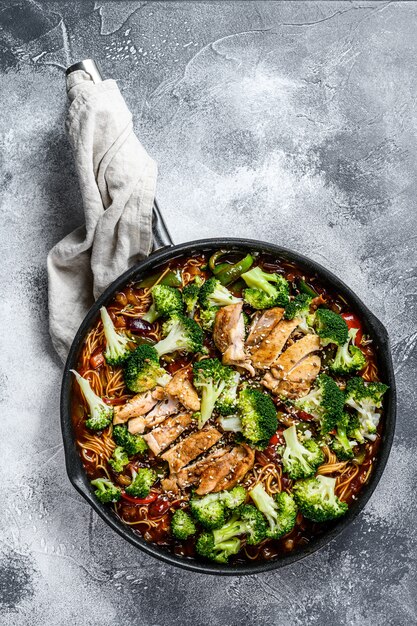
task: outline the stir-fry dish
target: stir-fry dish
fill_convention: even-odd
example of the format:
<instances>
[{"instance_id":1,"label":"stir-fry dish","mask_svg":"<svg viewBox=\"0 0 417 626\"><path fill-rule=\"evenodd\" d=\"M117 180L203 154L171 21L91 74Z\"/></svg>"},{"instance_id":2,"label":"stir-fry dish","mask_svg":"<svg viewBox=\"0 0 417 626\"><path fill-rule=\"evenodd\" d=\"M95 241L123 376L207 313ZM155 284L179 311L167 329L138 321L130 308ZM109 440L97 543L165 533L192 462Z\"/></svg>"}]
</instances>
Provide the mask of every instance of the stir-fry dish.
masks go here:
<instances>
[{"instance_id":1,"label":"stir-fry dish","mask_svg":"<svg viewBox=\"0 0 417 626\"><path fill-rule=\"evenodd\" d=\"M384 392L389 388L379 379L375 348L358 315L340 295L331 292L318 276L309 276L294 264L263 254L223 251L177 258L140 282L128 284L114 296L86 337L74 375L72 414L78 447L96 498L114 509L114 514L149 542L155 543L180 556L230 564L278 558L312 541L346 512L370 477L381 437Z\"/></svg>"}]
</instances>

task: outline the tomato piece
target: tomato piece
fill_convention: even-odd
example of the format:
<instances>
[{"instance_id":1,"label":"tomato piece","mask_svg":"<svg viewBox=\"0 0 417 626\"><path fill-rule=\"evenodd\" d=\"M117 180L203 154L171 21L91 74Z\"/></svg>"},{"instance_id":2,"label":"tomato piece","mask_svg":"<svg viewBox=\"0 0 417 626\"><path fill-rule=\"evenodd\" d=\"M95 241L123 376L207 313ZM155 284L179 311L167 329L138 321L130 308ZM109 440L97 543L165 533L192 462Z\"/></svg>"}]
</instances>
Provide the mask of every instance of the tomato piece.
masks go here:
<instances>
[{"instance_id":1,"label":"tomato piece","mask_svg":"<svg viewBox=\"0 0 417 626\"><path fill-rule=\"evenodd\" d=\"M98 349L91 355L90 360L90 364L93 369L97 369L99 367L104 364L105 360L104 356L101 350L99 349Z\"/></svg>"},{"instance_id":2,"label":"tomato piece","mask_svg":"<svg viewBox=\"0 0 417 626\"><path fill-rule=\"evenodd\" d=\"M284 441L282 435L283 430L279 429L274 434L269 441L268 446L275 446L279 444L283 444Z\"/></svg>"},{"instance_id":3,"label":"tomato piece","mask_svg":"<svg viewBox=\"0 0 417 626\"><path fill-rule=\"evenodd\" d=\"M153 502L149 508L149 516L155 518L161 517L172 507L172 502L163 497L159 497L155 502Z\"/></svg>"},{"instance_id":4,"label":"tomato piece","mask_svg":"<svg viewBox=\"0 0 417 626\"><path fill-rule=\"evenodd\" d=\"M362 322L356 314L350 312L341 314L347 325L349 330L354 329L358 329L354 342L357 346L361 344L363 335L363 329Z\"/></svg>"},{"instance_id":5,"label":"tomato piece","mask_svg":"<svg viewBox=\"0 0 417 626\"><path fill-rule=\"evenodd\" d=\"M301 410L297 410L297 417L302 420L305 421L310 421L314 419L314 416L306 412Z\"/></svg>"},{"instance_id":6,"label":"tomato piece","mask_svg":"<svg viewBox=\"0 0 417 626\"><path fill-rule=\"evenodd\" d=\"M128 502L137 505L145 505L149 504L153 502L157 499L158 495L155 493L150 493L147 497L143 498L139 498L126 494L123 490L122 492L122 498Z\"/></svg>"}]
</instances>

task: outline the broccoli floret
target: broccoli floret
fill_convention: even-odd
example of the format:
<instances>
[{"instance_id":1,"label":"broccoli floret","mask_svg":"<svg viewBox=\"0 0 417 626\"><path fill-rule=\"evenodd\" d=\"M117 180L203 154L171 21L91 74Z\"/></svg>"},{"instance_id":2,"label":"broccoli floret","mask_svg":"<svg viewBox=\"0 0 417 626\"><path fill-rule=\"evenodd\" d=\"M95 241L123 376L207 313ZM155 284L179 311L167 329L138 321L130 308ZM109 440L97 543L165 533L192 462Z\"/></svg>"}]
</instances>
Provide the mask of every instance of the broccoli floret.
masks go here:
<instances>
[{"instance_id":1,"label":"broccoli floret","mask_svg":"<svg viewBox=\"0 0 417 626\"><path fill-rule=\"evenodd\" d=\"M194 385L197 389L201 391L201 403L199 425L200 429L209 420L213 412L215 406L220 396L229 386L233 386L235 381L234 372L232 368L222 365L220 361L215 359L205 359L195 363L193 367Z\"/></svg>"},{"instance_id":2,"label":"broccoli floret","mask_svg":"<svg viewBox=\"0 0 417 626\"><path fill-rule=\"evenodd\" d=\"M224 431L229 432L233 432L238 433L242 432L242 428L243 428L241 419L239 415L231 415L229 416L221 416L218 420L218 422Z\"/></svg>"},{"instance_id":3,"label":"broccoli floret","mask_svg":"<svg viewBox=\"0 0 417 626\"><path fill-rule=\"evenodd\" d=\"M295 479L302 478L306 478L313 475L319 465L323 463L325 459L324 455L319 446L313 439L308 439L302 444L299 440L297 435L296 426L294 425L284 430L283 435L286 443L282 459L284 469L290 478Z\"/></svg>"},{"instance_id":4,"label":"broccoli floret","mask_svg":"<svg viewBox=\"0 0 417 626\"><path fill-rule=\"evenodd\" d=\"M181 292L176 288L161 284L157 284L151 291L153 301L151 306L147 312L143 317L144 320L152 323L160 317L167 317L177 312L181 313L184 307Z\"/></svg>"},{"instance_id":5,"label":"broccoli floret","mask_svg":"<svg viewBox=\"0 0 417 626\"><path fill-rule=\"evenodd\" d=\"M204 309L208 309L214 307L220 307L241 302L242 299L234 296L226 287L222 285L218 279L212 277L205 282L200 289L199 296L199 300L200 306Z\"/></svg>"},{"instance_id":6,"label":"broccoli floret","mask_svg":"<svg viewBox=\"0 0 417 626\"><path fill-rule=\"evenodd\" d=\"M204 336L202 331L198 324L193 320L181 314L175 313L168 321L163 324L162 330L164 338L153 346L159 356L177 351L181 351L195 353L201 351L203 347L203 340Z\"/></svg>"},{"instance_id":7,"label":"broccoli floret","mask_svg":"<svg viewBox=\"0 0 417 626\"><path fill-rule=\"evenodd\" d=\"M217 545L243 534L247 535L246 541L248 545L255 545L265 539L267 531L267 524L264 516L257 508L251 505L244 505L230 520L220 528L213 531L213 535L216 546Z\"/></svg>"},{"instance_id":8,"label":"broccoli floret","mask_svg":"<svg viewBox=\"0 0 417 626\"><path fill-rule=\"evenodd\" d=\"M240 374L234 370L230 378L229 384L227 384L216 403L215 408L220 414L225 416L230 415L236 411L237 407L237 389L239 384L240 378Z\"/></svg>"},{"instance_id":9,"label":"broccoli floret","mask_svg":"<svg viewBox=\"0 0 417 626\"><path fill-rule=\"evenodd\" d=\"M75 377L87 403L89 411L89 417L86 421L87 428L94 430L103 430L112 422L114 410L112 406L107 405L100 397L96 395L92 389L88 380L80 376L75 370L71 370Z\"/></svg>"},{"instance_id":10,"label":"broccoli floret","mask_svg":"<svg viewBox=\"0 0 417 626\"><path fill-rule=\"evenodd\" d=\"M347 324L342 316L328 309L322 308L316 311L315 318L316 330L321 340L321 344L325 346L331 343L341 346L347 342L349 338Z\"/></svg>"},{"instance_id":11,"label":"broccoli floret","mask_svg":"<svg viewBox=\"0 0 417 626\"><path fill-rule=\"evenodd\" d=\"M342 415L344 403L344 395L334 380L326 374L320 374L317 379L317 385L310 393L303 397L296 400L294 404L298 408L314 416L320 421L323 434L330 432L336 426Z\"/></svg>"},{"instance_id":12,"label":"broccoli floret","mask_svg":"<svg viewBox=\"0 0 417 626\"><path fill-rule=\"evenodd\" d=\"M335 358L330 366L330 370L338 374L346 375L360 370L364 368L366 364L366 357L360 348L354 345L354 342L358 329L350 329L348 333L349 337L348 341L341 346L338 346Z\"/></svg>"},{"instance_id":13,"label":"broccoli floret","mask_svg":"<svg viewBox=\"0 0 417 626\"><path fill-rule=\"evenodd\" d=\"M220 527L225 523L226 515L226 509L233 510L241 506L246 501L246 491L243 486L238 485L231 490L208 494L201 498L193 497L190 502L190 510L194 517L207 529L212 530Z\"/></svg>"},{"instance_id":14,"label":"broccoli floret","mask_svg":"<svg viewBox=\"0 0 417 626\"><path fill-rule=\"evenodd\" d=\"M121 495L121 489L115 486L111 481L106 478L98 478L91 481L91 485L97 488L94 493L98 500L103 503L115 502L119 500Z\"/></svg>"},{"instance_id":15,"label":"broccoli floret","mask_svg":"<svg viewBox=\"0 0 417 626\"><path fill-rule=\"evenodd\" d=\"M113 438L116 444L124 448L128 456L133 456L137 454L141 454L145 453L148 449L146 442L141 435L134 435L129 432L127 426L120 424L113 427Z\"/></svg>"},{"instance_id":16,"label":"broccoli floret","mask_svg":"<svg viewBox=\"0 0 417 626\"><path fill-rule=\"evenodd\" d=\"M347 412L344 412L337 425L336 435L331 444L332 449L340 461L349 460L355 456L347 434L349 427L350 429L351 417Z\"/></svg>"},{"instance_id":17,"label":"broccoli floret","mask_svg":"<svg viewBox=\"0 0 417 626\"><path fill-rule=\"evenodd\" d=\"M345 514L348 509L348 505L340 500L334 493L336 480L335 478L319 475L320 476L305 479L296 482L293 487L294 498L304 517L315 522L326 522L337 518Z\"/></svg>"},{"instance_id":18,"label":"broccoli floret","mask_svg":"<svg viewBox=\"0 0 417 626\"><path fill-rule=\"evenodd\" d=\"M270 439L277 429L278 424L276 407L271 397L256 389L247 387L240 391L238 401L239 414L242 422L242 433L247 441L260 447L266 447Z\"/></svg>"},{"instance_id":19,"label":"broccoli floret","mask_svg":"<svg viewBox=\"0 0 417 626\"><path fill-rule=\"evenodd\" d=\"M295 298L289 302L285 308L284 318L290 320L296 318L300 320L298 327L302 332L307 333L311 331L314 319L314 315L310 314L310 307L312 298L306 294L302 293L295 296Z\"/></svg>"},{"instance_id":20,"label":"broccoli floret","mask_svg":"<svg viewBox=\"0 0 417 626\"><path fill-rule=\"evenodd\" d=\"M217 311L219 310L219 307L212 307L207 309L200 309L199 316L200 320L200 324L203 329L208 332L211 332L213 329L215 321Z\"/></svg>"},{"instance_id":21,"label":"broccoli floret","mask_svg":"<svg viewBox=\"0 0 417 626\"><path fill-rule=\"evenodd\" d=\"M388 386L379 382L375 382L365 383L361 377L356 377L349 380L346 387L346 404L356 410L359 418L359 425L358 429L361 437L373 441L376 439L378 423L379 425L380 413L376 410L381 408L384 393L388 390Z\"/></svg>"},{"instance_id":22,"label":"broccoli floret","mask_svg":"<svg viewBox=\"0 0 417 626\"><path fill-rule=\"evenodd\" d=\"M347 430L347 436L351 439L361 444L365 443L365 439L362 433L360 420L358 413L354 413L356 414L350 416L349 422Z\"/></svg>"},{"instance_id":23,"label":"broccoli floret","mask_svg":"<svg viewBox=\"0 0 417 626\"><path fill-rule=\"evenodd\" d=\"M199 499L193 497L190 501L190 509L192 514L199 523L205 528L209 530L219 528L225 523L225 505L222 500L221 493L215 493L213 494L209 494Z\"/></svg>"},{"instance_id":24,"label":"broccoli floret","mask_svg":"<svg viewBox=\"0 0 417 626\"><path fill-rule=\"evenodd\" d=\"M127 454L123 447L119 446L114 449L112 457L108 461L113 470L117 473L122 472L125 465L129 464L129 459Z\"/></svg>"},{"instance_id":25,"label":"broccoli floret","mask_svg":"<svg viewBox=\"0 0 417 626\"><path fill-rule=\"evenodd\" d=\"M173 535L176 539L182 540L186 540L190 536L195 534L196 530L196 526L191 516L181 509L177 509L173 515L171 521L171 531Z\"/></svg>"},{"instance_id":26,"label":"broccoli floret","mask_svg":"<svg viewBox=\"0 0 417 626\"><path fill-rule=\"evenodd\" d=\"M200 535L196 543L196 552L202 557L221 563L227 563L230 556L238 553L241 546L241 541L236 537L218 544L216 544L212 532L205 532Z\"/></svg>"},{"instance_id":27,"label":"broccoli floret","mask_svg":"<svg viewBox=\"0 0 417 626\"><path fill-rule=\"evenodd\" d=\"M278 274L272 274L265 272L259 267L255 267L245 273L241 276L249 288L244 291L244 298L247 303L254 308L258 309L262 309L280 305L286 306L289 300L289 283L284 277Z\"/></svg>"},{"instance_id":28,"label":"broccoli floret","mask_svg":"<svg viewBox=\"0 0 417 626\"><path fill-rule=\"evenodd\" d=\"M292 496L285 492L279 493L273 498L266 492L261 483L258 483L249 493L259 511L264 514L268 522L269 526L266 535L271 538L277 539L289 533L293 528L295 524L297 513L297 507Z\"/></svg>"},{"instance_id":29,"label":"broccoli floret","mask_svg":"<svg viewBox=\"0 0 417 626\"><path fill-rule=\"evenodd\" d=\"M133 470L132 473L132 481L130 485L125 488L126 493L132 496L139 498L145 498L149 493L152 486L157 480L157 475L155 471L149 468L142 468L137 471Z\"/></svg>"},{"instance_id":30,"label":"broccoli floret","mask_svg":"<svg viewBox=\"0 0 417 626\"><path fill-rule=\"evenodd\" d=\"M200 289L197 279L195 282L187 284L182 291L182 298L186 308L186 312L189 317L193 318L195 313L197 303Z\"/></svg>"},{"instance_id":31,"label":"broccoli floret","mask_svg":"<svg viewBox=\"0 0 417 626\"><path fill-rule=\"evenodd\" d=\"M246 499L247 493L245 489L242 485L237 485L229 491L225 491L221 492L221 499L225 506L229 509L234 509L240 506L244 503Z\"/></svg>"},{"instance_id":32,"label":"broccoli floret","mask_svg":"<svg viewBox=\"0 0 417 626\"><path fill-rule=\"evenodd\" d=\"M106 348L104 352L104 356L107 362L112 365L118 365L124 362L131 352L129 345L132 341L126 335L117 332L109 315L105 307L101 307L100 311L106 342Z\"/></svg>"},{"instance_id":33,"label":"broccoli floret","mask_svg":"<svg viewBox=\"0 0 417 626\"><path fill-rule=\"evenodd\" d=\"M124 377L126 385L130 390L136 393L140 393L152 389L158 385L164 386L170 381L170 375L160 366L158 354L155 348L147 344L140 344L126 361L124 365Z\"/></svg>"}]
</instances>

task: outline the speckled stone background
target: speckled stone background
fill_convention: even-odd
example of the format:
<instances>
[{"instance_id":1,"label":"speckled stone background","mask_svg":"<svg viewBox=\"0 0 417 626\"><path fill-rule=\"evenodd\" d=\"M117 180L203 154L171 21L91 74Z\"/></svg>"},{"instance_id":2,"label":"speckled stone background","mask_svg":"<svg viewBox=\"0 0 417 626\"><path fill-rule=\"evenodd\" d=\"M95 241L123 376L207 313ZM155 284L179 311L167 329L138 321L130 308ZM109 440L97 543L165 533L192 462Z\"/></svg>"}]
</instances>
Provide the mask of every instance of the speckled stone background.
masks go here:
<instances>
[{"instance_id":1,"label":"speckled stone background","mask_svg":"<svg viewBox=\"0 0 417 626\"><path fill-rule=\"evenodd\" d=\"M2 1L0 14L2 283L1 290L1 537L0 548L1 624L58 624L228 626L264 624L395 625L416 624L416 484L417 238L417 109L417 4L392 2L94 2ZM61 367L48 338L45 256L52 245L82 221L82 211L72 159L63 128L66 107L64 71L69 64L86 57L98 59L107 77L116 77L134 115L137 132L159 164L158 197L175 241L218 235L241 235L285 244L325 264L351 286L386 325L392 338L399 390L399 416L394 449L384 476L362 516L340 537L314 556L281 571L250 577L224 579L197 575L171 568L136 551L106 527L75 492L65 474L58 408Z\"/></svg>"}]
</instances>

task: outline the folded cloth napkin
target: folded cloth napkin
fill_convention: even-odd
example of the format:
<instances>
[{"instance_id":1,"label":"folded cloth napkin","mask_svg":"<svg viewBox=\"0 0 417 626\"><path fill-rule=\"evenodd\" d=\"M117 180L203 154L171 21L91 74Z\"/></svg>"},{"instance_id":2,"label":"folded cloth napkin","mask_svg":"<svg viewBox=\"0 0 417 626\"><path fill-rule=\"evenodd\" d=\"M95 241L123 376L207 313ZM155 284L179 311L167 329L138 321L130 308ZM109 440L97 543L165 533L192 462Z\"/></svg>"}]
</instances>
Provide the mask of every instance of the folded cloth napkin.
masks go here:
<instances>
[{"instance_id":1,"label":"folded cloth napkin","mask_svg":"<svg viewBox=\"0 0 417 626\"><path fill-rule=\"evenodd\" d=\"M50 332L53 344L60 357L65 360L76 331L93 302L111 282L132 265L150 253L152 242L152 212L157 174L156 164L149 156L133 132L132 117L114 80L93 83L88 74L80 70L67 75L67 92L70 102L66 127L75 158L85 213L85 225L75 230L53 247L48 256L49 310Z\"/></svg>"}]
</instances>

